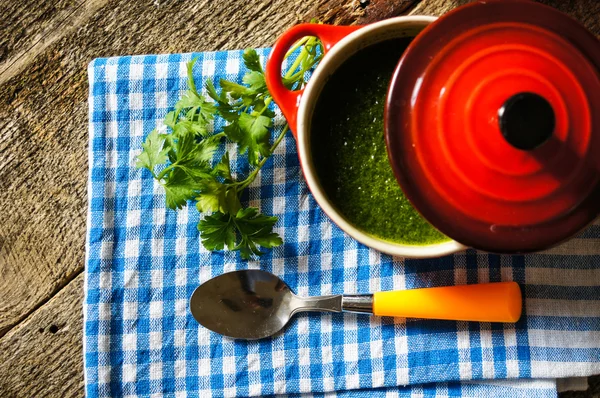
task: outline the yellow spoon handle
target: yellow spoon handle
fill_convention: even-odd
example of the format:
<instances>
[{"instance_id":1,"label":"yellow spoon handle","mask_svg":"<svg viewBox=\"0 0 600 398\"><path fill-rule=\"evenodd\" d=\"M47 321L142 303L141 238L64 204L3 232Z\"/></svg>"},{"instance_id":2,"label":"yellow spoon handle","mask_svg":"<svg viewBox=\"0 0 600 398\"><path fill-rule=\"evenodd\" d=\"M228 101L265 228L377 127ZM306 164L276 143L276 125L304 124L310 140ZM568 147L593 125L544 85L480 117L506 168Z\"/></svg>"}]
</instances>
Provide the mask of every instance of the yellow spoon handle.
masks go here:
<instances>
[{"instance_id":1,"label":"yellow spoon handle","mask_svg":"<svg viewBox=\"0 0 600 398\"><path fill-rule=\"evenodd\" d=\"M488 322L516 322L520 318L522 309L522 301L520 288L518 284L514 282L493 283L440 287L374 293L373 302L373 314L380 316L384 316L471 321Z\"/></svg>"}]
</instances>

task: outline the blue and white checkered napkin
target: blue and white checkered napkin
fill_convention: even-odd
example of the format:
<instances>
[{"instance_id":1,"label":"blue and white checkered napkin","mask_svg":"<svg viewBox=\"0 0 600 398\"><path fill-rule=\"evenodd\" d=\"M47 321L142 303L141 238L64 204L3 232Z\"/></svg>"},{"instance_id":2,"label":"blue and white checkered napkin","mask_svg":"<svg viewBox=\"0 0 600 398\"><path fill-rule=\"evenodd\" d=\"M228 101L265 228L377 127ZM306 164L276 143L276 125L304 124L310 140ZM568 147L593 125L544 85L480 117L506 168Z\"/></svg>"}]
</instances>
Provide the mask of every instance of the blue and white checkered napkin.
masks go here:
<instances>
[{"instance_id":1,"label":"blue and white checkered napkin","mask_svg":"<svg viewBox=\"0 0 600 398\"><path fill-rule=\"evenodd\" d=\"M289 134L252 185L244 201L280 218L275 227L286 243L256 261L246 262L230 252L209 253L202 247L196 226L200 216L194 207L177 212L166 209L164 193L148 172L133 167L144 136L159 125L186 86L185 61L198 56L194 71L198 81L222 78L242 80L241 51L178 55L120 57L94 60L89 66L89 196L85 301L85 382L88 397L143 396L256 396L305 393L351 396L453 396L505 395L550 396L556 395L556 378L600 374L600 223L592 226L576 239L546 253L522 256L500 256L470 251L438 259L416 260L388 257L357 243L332 224L315 203L303 180L293 139ZM494 281L519 281L526 295L524 316L517 325L396 319L347 314L306 314L295 317L283 334L267 339L249 342L226 339L198 325L188 311L188 298L199 284L225 272L248 268L260 268L278 274L300 295L353 293ZM260 50L263 62L269 50Z\"/></svg>"}]
</instances>

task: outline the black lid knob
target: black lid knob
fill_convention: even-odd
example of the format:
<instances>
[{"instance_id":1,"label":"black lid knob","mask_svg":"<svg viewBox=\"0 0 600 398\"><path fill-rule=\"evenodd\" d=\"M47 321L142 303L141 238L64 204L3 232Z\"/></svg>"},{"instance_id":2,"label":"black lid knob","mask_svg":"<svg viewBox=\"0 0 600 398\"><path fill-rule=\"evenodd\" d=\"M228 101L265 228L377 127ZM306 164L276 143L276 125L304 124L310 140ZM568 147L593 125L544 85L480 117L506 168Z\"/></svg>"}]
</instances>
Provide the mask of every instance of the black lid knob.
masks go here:
<instances>
[{"instance_id":1,"label":"black lid knob","mask_svg":"<svg viewBox=\"0 0 600 398\"><path fill-rule=\"evenodd\" d=\"M508 99L498 111L500 129L506 141L516 148L522 150L531 150L540 146L544 143L552 136L555 126L555 117L553 109L547 100L538 94L527 92L522 92L514 95Z\"/></svg>"}]
</instances>

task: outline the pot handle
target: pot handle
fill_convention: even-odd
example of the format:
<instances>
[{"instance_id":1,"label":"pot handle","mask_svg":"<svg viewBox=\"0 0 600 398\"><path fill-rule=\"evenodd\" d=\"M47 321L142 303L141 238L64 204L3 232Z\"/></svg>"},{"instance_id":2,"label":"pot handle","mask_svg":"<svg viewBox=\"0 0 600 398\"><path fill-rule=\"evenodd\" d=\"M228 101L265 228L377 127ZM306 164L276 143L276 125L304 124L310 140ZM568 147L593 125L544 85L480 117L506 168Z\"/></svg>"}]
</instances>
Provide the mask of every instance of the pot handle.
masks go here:
<instances>
[{"instance_id":1,"label":"pot handle","mask_svg":"<svg viewBox=\"0 0 600 398\"><path fill-rule=\"evenodd\" d=\"M297 41L306 36L315 36L319 38L323 44L323 48L325 53L339 41L350 33L363 27L361 26L339 26L319 24L311 24L307 23L297 25L286 31L276 42L267 63L265 75L267 87L271 93L276 104L278 105L287 121L294 136L296 139L297 115L298 108L303 91L303 89L295 91L288 90L283 84L282 79L282 63L289 48Z\"/></svg>"}]
</instances>

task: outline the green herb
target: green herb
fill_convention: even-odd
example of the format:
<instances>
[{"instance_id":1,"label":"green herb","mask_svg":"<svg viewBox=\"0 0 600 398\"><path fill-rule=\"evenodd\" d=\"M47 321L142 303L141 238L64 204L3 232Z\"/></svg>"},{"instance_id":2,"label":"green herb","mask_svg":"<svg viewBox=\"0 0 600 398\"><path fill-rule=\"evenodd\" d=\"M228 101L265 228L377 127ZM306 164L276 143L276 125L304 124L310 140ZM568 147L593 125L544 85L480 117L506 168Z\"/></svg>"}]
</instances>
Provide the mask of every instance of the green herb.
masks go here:
<instances>
[{"instance_id":1,"label":"green herb","mask_svg":"<svg viewBox=\"0 0 600 398\"><path fill-rule=\"evenodd\" d=\"M209 250L221 250L225 248L238 251L244 259L263 254L259 247L272 248L282 244L282 240L272 229L278 218L261 214L258 209L250 207L244 208L240 200L243 190L250 185L290 128L286 124L278 136L272 140L274 111L270 107L272 97L267 88L264 73L256 50L246 49L243 55L244 66L248 69L240 84L222 79L218 82L220 93L211 80L205 84L209 100L197 91L193 75L194 59L187 64L188 89L163 120L168 129L164 134L154 129L146 138L141 153L137 158L136 166L150 171L152 175L165 189L167 208L180 209L190 201L195 202L196 208L205 215L198 225L203 245ZM284 84L291 89L298 89L306 85L305 76L321 58L324 50L317 38L307 37L298 42L288 53L286 58L300 48L299 54L283 78ZM227 141L236 143L239 154L246 156L251 169L245 179L237 180L232 176L228 151L215 163L213 156ZM211 124L216 115L222 117L227 123L222 132L211 132Z\"/></svg>"}]
</instances>

